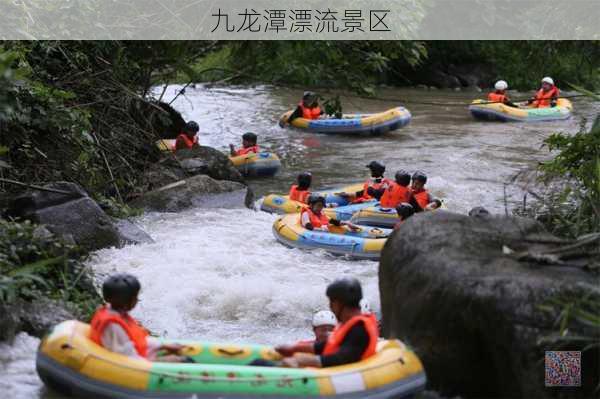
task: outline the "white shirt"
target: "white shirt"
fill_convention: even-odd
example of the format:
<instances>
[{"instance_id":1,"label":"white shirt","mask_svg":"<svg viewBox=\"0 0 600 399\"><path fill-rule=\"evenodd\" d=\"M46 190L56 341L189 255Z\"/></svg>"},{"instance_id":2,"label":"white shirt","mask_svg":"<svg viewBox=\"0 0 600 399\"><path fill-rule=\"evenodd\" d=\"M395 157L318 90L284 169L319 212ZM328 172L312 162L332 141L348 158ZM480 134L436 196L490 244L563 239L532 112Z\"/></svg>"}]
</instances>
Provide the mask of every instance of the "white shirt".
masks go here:
<instances>
[{"instance_id":1,"label":"white shirt","mask_svg":"<svg viewBox=\"0 0 600 399\"><path fill-rule=\"evenodd\" d=\"M101 337L102 346L107 349L113 352L122 354L131 357L142 359L143 357L139 355L133 343L124 329L118 324L110 321L103 330ZM152 337L147 337L147 344L148 346L147 359L154 359L161 343L156 339ZM109 308L109 312L116 314L119 313Z\"/></svg>"}]
</instances>

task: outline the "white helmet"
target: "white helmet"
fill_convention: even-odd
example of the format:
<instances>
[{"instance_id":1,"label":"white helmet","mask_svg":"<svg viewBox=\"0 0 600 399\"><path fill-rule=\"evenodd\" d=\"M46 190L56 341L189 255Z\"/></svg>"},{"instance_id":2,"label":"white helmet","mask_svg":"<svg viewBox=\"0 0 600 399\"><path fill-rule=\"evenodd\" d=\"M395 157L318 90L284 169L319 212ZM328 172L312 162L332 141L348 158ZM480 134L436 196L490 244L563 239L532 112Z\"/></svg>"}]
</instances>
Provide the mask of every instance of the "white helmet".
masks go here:
<instances>
[{"instance_id":1,"label":"white helmet","mask_svg":"<svg viewBox=\"0 0 600 399\"><path fill-rule=\"evenodd\" d=\"M333 326L337 325L337 320L335 315L331 311L325 310L314 313L312 320L312 326L317 327L327 325Z\"/></svg>"},{"instance_id":2,"label":"white helmet","mask_svg":"<svg viewBox=\"0 0 600 399\"><path fill-rule=\"evenodd\" d=\"M503 80L500 80L496 82L494 87L495 87L496 90L505 90L509 87L508 86L507 82Z\"/></svg>"},{"instance_id":3,"label":"white helmet","mask_svg":"<svg viewBox=\"0 0 600 399\"><path fill-rule=\"evenodd\" d=\"M367 299L363 298L364 299L361 299L359 303L361 311L361 313L366 314L372 313L372 310L369 302Z\"/></svg>"},{"instance_id":4,"label":"white helmet","mask_svg":"<svg viewBox=\"0 0 600 399\"><path fill-rule=\"evenodd\" d=\"M554 85L554 82L552 78L550 77L545 77L542 79L542 83L547 83L551 85Z\"/></svg>"}]
</instances>

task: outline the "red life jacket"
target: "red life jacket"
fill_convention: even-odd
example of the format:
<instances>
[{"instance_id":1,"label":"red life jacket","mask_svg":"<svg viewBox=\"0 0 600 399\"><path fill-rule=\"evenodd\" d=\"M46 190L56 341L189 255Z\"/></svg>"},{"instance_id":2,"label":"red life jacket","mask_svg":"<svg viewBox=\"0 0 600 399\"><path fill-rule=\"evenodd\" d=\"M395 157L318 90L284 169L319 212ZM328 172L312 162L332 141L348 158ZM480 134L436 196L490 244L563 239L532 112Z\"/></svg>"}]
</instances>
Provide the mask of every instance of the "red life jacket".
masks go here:
<instances>
[{"instance_id":1,"label":"red life jacket","mask_svg":"<svg viewBox=\"0 0 600 399\"><path fill-rule=\"evenodd\" d=\"M364 183L362 192L363 192L361 196L356 198L352 203L361 203L373 199L367 192L368 188L371 187L376 190L386 187L391 186L392 182L385 178L381 178L381 182L377 182L372 179L369 179Z\"/></svg>"},{"instance_id":2,"label":"red life jacket","mask_svg":"<svg viewBox=\"0 0 600 399\"><path fill-rule=\"evenodd\" d=\"M488 94L488 101L496 103L505 103L509 101L508 97L505 94L497 92L492 92Z\"/></svg>"},{"instance_id":3,"label":"red life jacket","mask_svg":"<svg viewBox=\"0 0 600 399\"><path fill-rule=\"evenodd\" d=\"M97 344L102 346L102 334L104 330L109 323L116 323L124 329L130 339L133 343L136 350L140 356L147 357L148 346L147 345L147 340L148 332L133 318L127 314L122 314L111 310L106 306L104 306L99 309L95 313L90 324L91 326L90 339Z\"/></svg>"},{"instance_id":4,"label":"red life jacket","mask_svg":"<svg viewBox=\"0 0 600 399\"><path fill-rule=\"evenodd\" d=\"M191 149L194 145L194 144L198 144L198 137L196 136L195 135L193 140L189 138L186 134L182 133L178 136L177 136L175 144L174 151L177 149L177 142L181 139L184 143L187 149Z\"/></svg>"},{"instance_id":5,"label":"red life jacket","mask_svg":"<svg viewBox=\"0 0 600 399\"><path fill-rule=\"evenodd\" d=\"M329 218L323 213L319 213L321 214L317 215L309 208L307 208L302 210L301 216L306 212L308 213L310 222L314 228L319 228L323 226L328 226L329 224Z\"/></svg>"},{"instance_id":6,"label":"red life jacket","mask_svg":"<svg viewBox=\"0 0 600 399\"><path fill-rule=\"evenodd\" d=\"M540 108L551 107L551 99L559 97L560 93L559 89L554 85L550 90L546 92L542 89L541 89L536 93L535 100L533 103L534 107Z\"/></svg>"},{"instance_id":7,"label":"red life jacket","mask_svg":"<svg viewBox=\"0 0 600 399\"><path fill-rule=\"evenodd\" d=\"M315 120L313 119L318 119L321 114L321 110L319 106L313 107L306 107L302 102L298 104L302 111L302 117L306 119Z\"/></svg>"},{"instance_id":8,"label":"red life jacket","mask_svg":"<svg viewBox=\"0 0 600 399\"><path fill-rule=\"evenodd\" d=\"M237 150L236 151L236 156L247 155L245 154L254 153L260 153L258 145L255 145L250 147L245 148L241 148Z\"/></svg>"},{"instance_id":9,"label":"red life jacket","mask_svg":"<svg viewBox=\"0 0 600 399\"><path fill-rule=\"evenodd\" d=\"M401 203L406 202L406 203L410 202L411 191L409 187L400 185L395 182L391 182L389 187L385 191L380 200L380 206L386 208L395 208Z\"/></svg>"},{"instance_id":10,"label":"red life jacket","mask_svg":"<svg viewBox=\"0 0 600 399\"><path fill-rule=\"evenodd\" d=\"M431 201L431 197L429 193L426 189L423 189L423 190L416 193L414 191L412 194L419 206L420 206L424 211L426 207Z\"/></svg>"},{"instance_id":11,"label":"red life jacket","mask_svg":"<svg viewBox=\"0 0 600 399\"><path fill-rule=\"evenodd\" d=\"M306 190L299 190L297 185L292 185L289 194L289 198L292 200L304 203L307 203L308 198L310 195L310 191Z\"/></svg>"},{"instance_id":12,"label":"red life jacket","mask_svg":"<svg viewBox=\"0 0 600 399\"><path fill-rule=\"evenodd\" d=\"M361 361L375 354L379 333L378 325L376 317L372 314L361 314L351 318L351 319L344 323L337 326L329 336L322 354L325 355L330 355L334 354L338 351L350 329L359 323L363 322L369 338L369 342L367 347L361 357Z\"/></svg>"}]
</instances>

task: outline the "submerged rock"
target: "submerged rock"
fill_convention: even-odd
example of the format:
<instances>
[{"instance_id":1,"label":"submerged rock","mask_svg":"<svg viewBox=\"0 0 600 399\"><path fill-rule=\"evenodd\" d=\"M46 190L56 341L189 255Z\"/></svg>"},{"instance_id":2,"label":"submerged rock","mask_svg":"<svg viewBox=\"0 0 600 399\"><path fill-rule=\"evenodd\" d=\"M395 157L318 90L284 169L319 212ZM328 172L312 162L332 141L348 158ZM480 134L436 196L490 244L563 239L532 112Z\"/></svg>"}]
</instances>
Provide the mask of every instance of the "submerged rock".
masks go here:
<instances>
[{"instance_id":1,"label":"submerged rock","mask_svg":"<svg viewBox=\"0 0 600 399\"><path fill-rule=\"evenodd\" d=\"M472 217L440 211L415 215L389 238L382 254L379 271L379 280L383 319L384 336L406 339L413 347L424 363L431 387L445 395L459 394L469 397L548 397L554 394L544 386L544 352L556 348L537 343L539 338L557 330L555 315L542 311L540 306L562 294L575 296L600 295L597 277L577 267L553 266L518 260L513 254L527 250L533 252L547 250L556 239L544 230L540 224L530 219L492 216L480 211ZM572 392L575 397L591 396L598 381L598 352L592 350L583 354L583 388Z\"/></svg>"},{"instance_id":2,"label":"submerged rock","mask_svg":"<svg viewBox=\"0 0 600 399\"><path fill-rule=\"evenodd\" d=\"M132 206L151 210L165 212L175 212L195 206L198 207L217 207L221 208L247 206L251 207L254 197L252 190L246 186L237 182L221 180L217 180L205 175L198 175L168 185L146 193L132 202Z\"/></svg>"},{"instance_id":3,"label":"submerged rock","mask_svg":"<svg viewBox=\"0 0 600 399\"><path fill-rule=\"evenodd\" d=\"M85 249L90 251L112 246L118 246L121 238L111 219L100 207L83 189L74 183L63 182L49 183L43 187L63 192L35 191L27 192L15 198L6 213L11 217L27 219L37 224L42 224L52 233L69 239L69 235L75 243Z\"/></svg>"},{"instance_id":4,"label":"submerged rock","mask_svg":"<svg viewBox=\"0 0 600 399\"><path fill-rule=\"evenodd\" d=\"M115 219L114 224L120 234L121 240L120 244L123 246L125 245L136 244L153 243L155 242L151 236L135 223L130 221L126 219Z\"/></svg>"}]
</instances>

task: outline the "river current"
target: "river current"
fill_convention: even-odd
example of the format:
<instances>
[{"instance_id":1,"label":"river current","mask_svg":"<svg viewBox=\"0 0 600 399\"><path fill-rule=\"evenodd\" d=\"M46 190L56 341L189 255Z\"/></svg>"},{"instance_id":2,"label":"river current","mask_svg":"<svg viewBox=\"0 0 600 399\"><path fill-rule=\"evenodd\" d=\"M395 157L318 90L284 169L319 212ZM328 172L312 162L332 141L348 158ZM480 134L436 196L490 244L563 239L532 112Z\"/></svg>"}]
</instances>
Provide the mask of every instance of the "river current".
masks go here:
<instances>
[{"instance_id":1,"label":"river current","mask_svg":"<svg viewBox=\"0 0 600 399\"><path fill-rule=\"evenodd\" d=\"M429 175L428 187L436 196L444 199L449 209L463 213L475 206L483 206L493 213L503 213L523 199L522 189L504 185L518 172L532 167L551 156L541 143L553 132L576 132L582 120L592 121L600 106L585 99L574 99L575 116L567 121L532 124L506 123L484 123L473 120L465 107L434 105L417 103L467 103L481 93L408 89L380 89L379 96L404 101L382 101L342 96L344 112L361 113L376 112L399 105L405 105L413 115L411 125L380 137L326 136L279 128L276 121L283 112L295 106L302 94L300 90L267 86L213 87L196 85L175 100L172 105L200 125L200 143L226 151L230 142L239 146L243 132L252 131L258 134L260 147L279 154L283 164L282 170L275 178L249 181L258 197L270 192L286 192L298 173L307 170L313 172L313 187L333 187L361 181L367 176L366 164L372 160L383 161L391 178L399 168L424 171ZM310 337L310 318L313 311L328 307L324 291L327 283L340 276L353 275L362 282L365 294L374 310L379 311L377 262L354 261L318 252L306 252L284 247L275 241L270 228L276 216L249 209L198 209L176 213L148 213L136 220L154 239L156 243L97 251L90 262L99 279L115 270L135 274L142 282L141 301L133 312L151 331L162 336L226 342L282 343ZM9 398L57 398L56 394L47 391L35 373L35 353L39 340L21 333L13 344L0 344L0 391ZM169 86L164 97L169 102L177 93L181 86ZM512 93L513 97L524 97L519 93Z\"/></svg>"}]
</instances>

